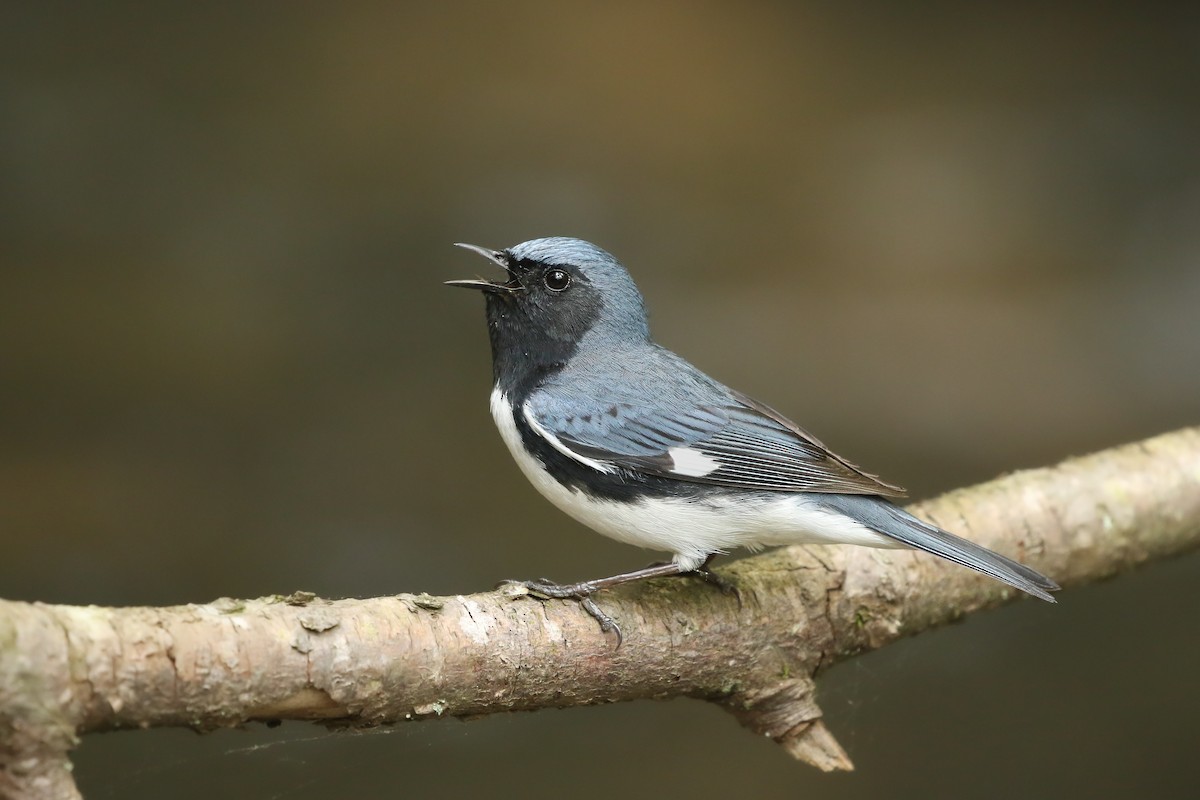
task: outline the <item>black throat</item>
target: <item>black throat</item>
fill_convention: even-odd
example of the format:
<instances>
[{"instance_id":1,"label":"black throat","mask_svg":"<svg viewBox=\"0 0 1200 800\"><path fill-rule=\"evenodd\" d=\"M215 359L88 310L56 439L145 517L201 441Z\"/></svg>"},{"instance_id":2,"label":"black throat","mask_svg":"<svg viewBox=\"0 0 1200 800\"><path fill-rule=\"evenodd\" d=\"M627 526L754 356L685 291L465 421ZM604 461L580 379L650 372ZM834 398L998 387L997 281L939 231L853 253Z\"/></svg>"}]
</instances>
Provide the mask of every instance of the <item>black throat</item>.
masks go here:
<instances>
[{"instance_id":1,"label":"black throat","mask_svg":"<svg viewBox=\"0 0 1200 800\"><path fill-rule=\"evenodd\" d=\"M564 367L578 348L578 338L549 336L536 321L532 319L519 297L501 294L487 294L486 299L486 313L493 360L493 383L518 406L541 384Z\"/></svg>"}]
</instances>

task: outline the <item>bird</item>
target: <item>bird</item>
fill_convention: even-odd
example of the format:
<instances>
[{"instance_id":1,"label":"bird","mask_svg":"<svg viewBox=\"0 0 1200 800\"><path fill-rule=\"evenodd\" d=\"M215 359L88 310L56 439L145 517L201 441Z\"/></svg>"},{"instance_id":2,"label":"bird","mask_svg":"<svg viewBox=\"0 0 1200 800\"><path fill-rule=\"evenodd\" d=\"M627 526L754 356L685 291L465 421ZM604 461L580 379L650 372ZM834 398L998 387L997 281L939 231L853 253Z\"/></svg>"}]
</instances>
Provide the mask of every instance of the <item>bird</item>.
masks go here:
<instances>
[{"instance_id":1,"label":"bird","mask_svg":"<svg viewBox=\"0 0 1200 800\"><path fill-rule=\"evenodd\" d=\"M974 570L1050 603L1059 584L1036 570L915 517L895 503L906 491L856 466L776 410L721 383L651 339L644 299L627 270L608 252L580 238L552 237L532 240L501 250L459 243L504 270L504 279L464 279L444 283L483 292L493 365L490 411L502 438L525 477L550 502L581 523L616 541L672 554L670 560L609 577L563 585L549 580L511 581L537 597L575 600L621 643L621 627L593 599L597 591L652 577L695 575L729 592L731 583L708 568L714 557L741 546L751 551L774 545L842 543L880 548L914 548Z\"/></svg>"}]
</instances>

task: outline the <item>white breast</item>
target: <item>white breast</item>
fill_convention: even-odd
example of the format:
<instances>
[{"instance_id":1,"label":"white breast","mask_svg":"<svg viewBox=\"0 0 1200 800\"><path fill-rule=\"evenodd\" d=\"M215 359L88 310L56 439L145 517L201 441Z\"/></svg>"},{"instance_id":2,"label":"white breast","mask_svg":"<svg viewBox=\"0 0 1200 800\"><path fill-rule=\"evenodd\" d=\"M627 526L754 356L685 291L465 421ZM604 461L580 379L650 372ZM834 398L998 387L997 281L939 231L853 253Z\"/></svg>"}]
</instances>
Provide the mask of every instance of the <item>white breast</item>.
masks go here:
<instances>
[{"instance_id":1,"label":"white breast","mask_svg":"<svg viewBox=\"0 0 1200 800\"><path fill-rule=\"evenodd\" d=\"M491 412L503 439L523 473L539 492L568 515L602 534L625 543L673 553L675 562L686 570L698 567L710 555L740 546L757 549L763 546L804 543L847 543L878 547L902 546L847 517L819 507L801 494L748 495L745 499L732 499L728 494L713 500L660 498L629 502L594 499L563 485L524 446L514 418L514 410L507 397L496 388L491 395ZM603 462L591 463L561 446L557 439L543 431L526 415L534 430L567 455L598 471L613 472L612 466ZM685 463L699 473L702 464L688 453Z\"/></svg>"}]
</instances>

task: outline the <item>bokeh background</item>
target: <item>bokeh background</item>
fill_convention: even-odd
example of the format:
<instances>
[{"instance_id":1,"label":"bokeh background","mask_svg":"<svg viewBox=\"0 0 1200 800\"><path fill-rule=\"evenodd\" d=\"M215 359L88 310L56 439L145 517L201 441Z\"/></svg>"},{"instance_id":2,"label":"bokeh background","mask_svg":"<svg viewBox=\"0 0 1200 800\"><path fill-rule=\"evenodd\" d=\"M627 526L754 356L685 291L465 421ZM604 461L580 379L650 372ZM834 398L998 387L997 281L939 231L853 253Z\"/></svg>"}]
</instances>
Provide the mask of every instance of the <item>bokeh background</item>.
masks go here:
<instances>
[{"instance_id":1,"label":"bokeh background","mask_svg":"<svg viewBox=\"0 0 1200 800\"><path fill-rule=\"evenodd\" d=\"M792 415L846 455L923 496L1195 423L1200 413L1200 14L1183 4L737 3L351 3L41 4L0 7L0 596L66 603L170 604L307 589L330 597L479 591L506 577L586 578L642 565L648 555L590 534L539 499L512 465L487 415L490 370L481 299L439 284L489 270L451 241L502 247L545 234L587 237L622 257L645 291L657 337L706 370ZM211 734L163 731L88 737L77 752L77 775L88 798L268 798L502 793L573 797L928 797L1181 796L1193 791L1200 710L1200 555L1064 594L1059 607L1023 602L834 668L819 686L830 724L859 765L854 775L818 775L701 702L643 703L335 735L301 724Z\"/></svg>"}]
</instances>

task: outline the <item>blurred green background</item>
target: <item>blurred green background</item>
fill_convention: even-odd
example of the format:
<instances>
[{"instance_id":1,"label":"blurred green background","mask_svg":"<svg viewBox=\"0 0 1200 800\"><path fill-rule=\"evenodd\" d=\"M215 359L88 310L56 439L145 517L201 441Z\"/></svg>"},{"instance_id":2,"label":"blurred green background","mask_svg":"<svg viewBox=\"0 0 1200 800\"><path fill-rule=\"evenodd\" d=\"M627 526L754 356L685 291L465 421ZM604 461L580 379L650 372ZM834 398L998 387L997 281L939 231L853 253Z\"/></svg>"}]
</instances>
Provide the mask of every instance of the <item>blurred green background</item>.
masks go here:
<instances>
[{"instance_id":1,"label":"blurred green background","mask_svg":"<svg viewBox=\"0 0 1200 800\"><path fill-rule=\"evenodd\" d=\"M738 3L348 3L44 4L0 7L0 596L65 603L170 604L307 589L330 597L479 591L506 577L588 578L642 565L649 555L590 534L540 499L511 464L487 413L490 371L481 299L439 285L488 268L451 241L501 247L546 234L587 237L621 257L644 289L657 338L713 374L790 414L847 456L924 496L1197 422L1200 396L1200 13L1182 4ZM859 766L854 775L818 775L701 702L643 703L334 735L304 724L198 736L169 730L88 737L77 752L77 775L88 798L312 798L432 793L780 798L1178 796L1193 792L1200 708L1200 555L1062 595L1060 607L1024 602L837 667L819 685L830 724Z\"/></svg>"}]
</instances>

